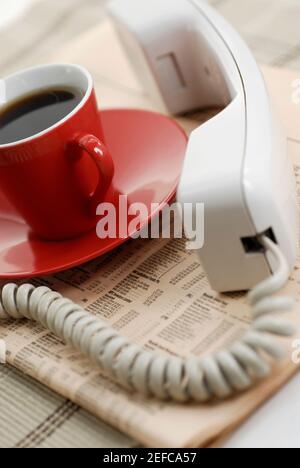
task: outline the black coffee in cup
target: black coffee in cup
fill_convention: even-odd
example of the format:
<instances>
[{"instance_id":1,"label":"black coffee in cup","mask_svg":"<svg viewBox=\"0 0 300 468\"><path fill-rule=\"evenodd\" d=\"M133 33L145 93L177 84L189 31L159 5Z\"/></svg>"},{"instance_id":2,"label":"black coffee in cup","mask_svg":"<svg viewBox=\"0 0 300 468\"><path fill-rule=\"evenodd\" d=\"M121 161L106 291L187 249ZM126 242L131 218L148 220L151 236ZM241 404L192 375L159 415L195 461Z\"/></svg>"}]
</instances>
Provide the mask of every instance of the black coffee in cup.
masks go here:
<instances>
[{"instance_id":1,"label":"black coffee in cup","mask_svg":"<svg viewBox=\"0 0 300 468\"><path fill-rule=\"evenodd\" d=\"M50 88L38 91L22 96L6 105L0 107L0 145L6 144L19 141L37 134L52 126L64 118L77 107L83 97L83 93L79 90L73 89Z\"/></svg>"}]
</instances>

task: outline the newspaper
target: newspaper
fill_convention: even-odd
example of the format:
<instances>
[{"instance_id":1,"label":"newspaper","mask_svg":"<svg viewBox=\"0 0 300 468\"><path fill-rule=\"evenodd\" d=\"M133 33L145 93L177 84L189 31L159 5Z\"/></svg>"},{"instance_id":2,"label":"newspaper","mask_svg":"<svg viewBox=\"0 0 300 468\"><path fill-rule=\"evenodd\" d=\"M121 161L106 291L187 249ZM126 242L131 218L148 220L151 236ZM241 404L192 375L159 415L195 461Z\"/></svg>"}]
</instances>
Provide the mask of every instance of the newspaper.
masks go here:
<instances>
[{"instance_id":1,"label":"newspaper","mask_svg":"<svg viewBox=\"0 0 300 468\"><path fill-rule=\"evenodd\" d=\"M129 447L136 446L135 442L77 406L39 383L9 366L0 366L0 392L1 396L0 403L0 448L100 448Z\"/></svg>"},{"instance_id":2,"label":"newspaper","mask_svg":"<svg viewBox=\"0 0 300 468\"><path fill-rule=\"evenodd\" d=\"M178 356L201 355L212 352L231 341L247 328L250 318L246 297L240 294L218 295L210 288L196 253L185 251L184 240L170 239L131 241L117 250L88 264L51 277L36 280L34 284L45 284L77 302L93 313L106 319L125 335L146 348ZM6 322L0 329L0 337L7 342L9 363L135 439L148 446L187 447L206 446L233 429L259 405L283 385L297 370L291 359L291 343L286 342L290 357L275 368L272 377L245 394L220 404L204 405L182 405L159 402L128 393L87 361L81 354L66 346L57 338L37 325L28 322L16 323ZM65 60L79 62L90 69L95 78L100 107L128 106L133 107L154 108L145 91L137 80L125 58L110 24L106 22L54 55L53 61ZM299 75L265 68L266 77L289 135L289 153L294 162L298 176L300 172L300 132L295 122L299 122L300 106L292 102L292 84ZM299 298L300 272L297 268L287 288L287 293ZM179 119L187 131L199 124L199 116ZM300 323L296 310L293 319Z\"/></svg>"},{"instance_id":3,"label":"newspaper","mask_svg":"<svg viewBox=\"0 0 300 468\"><path fill-rule=\"evenodd\" d=\"M270 65L298 69L300 68L300 30L299 26L300 4L298 0L243 0L242 2L238 0L209 0L210 3L217 8L219 12L227 18L242 35L252 50L259 62Z\"/></svg>"}]
</instances>

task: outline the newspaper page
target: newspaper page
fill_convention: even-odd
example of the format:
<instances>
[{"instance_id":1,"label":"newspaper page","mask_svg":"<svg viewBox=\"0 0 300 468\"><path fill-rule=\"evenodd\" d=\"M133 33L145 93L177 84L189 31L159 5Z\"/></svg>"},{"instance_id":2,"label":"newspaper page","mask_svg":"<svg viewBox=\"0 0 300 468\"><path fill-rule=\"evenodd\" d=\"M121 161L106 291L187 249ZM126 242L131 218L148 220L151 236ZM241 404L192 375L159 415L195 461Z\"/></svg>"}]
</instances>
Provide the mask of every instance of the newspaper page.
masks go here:
<instances>
[{"instance_id":1,"label":"newspaper page","mask_svg":"<svg viewBox=\"0 0 300 468\"><path fill-rule=\"evenodd\" d=\"M10 366L0 366L0 392L1 396L0 403L0 448L99 448L130 447L137 446L135 442L106 424L68 400L55 393L35 380L26 376Z\"/></svg>"},{"instance_id":2,"label":"newspaper page","mask_svg":"<svg viewBox=\"0 0 300 468\"><path fill-rule=\"evenodd\" d=\"M199 355L210 353L234 340L248 327L250 316L246 297L241 294L219 295L210 288L196 253L185 251L185 240L161 240L133 240L113 252L90 263L50 277L35 280L35 284L43 284L59 291L95 314L105 319L125 335L146 348L178 356ZM1 326L0 337L6 341L9 363L120 430L148 446L165 447L195 447L207 445L232 429L268 397L281 387L298 369L291 359L291 342L286 342L289 358L275 368L272 377L243 395L222 403L207 405L183 405L164 403L127 393L85 358L38 325L24 321L20 323L7 322ZM95 77L100 108L123 106L153 108L145 91L137 81L124 56L110 24L107 22L59 53L53 59L79 62L89 68ZM300 108L293 99L292 86L298 75L265 69L266 76L289 135L289 153L295 164L296 174L300 173L300 132L295 123L299 122ZM298 266L292 277L286 292L299 299L300 290L299 285L300 275ZM188 119L179 119L187 130L198 124L198 116ZM292 317L300 324L296 310ZM105 48L98 49L100 44L106 44Z\"/></svg>"},{"instance_id":3,"label":"newspaper page","mask_svg":"<svg viewBox=\"0 0 300 468\"><path fill-rule=\"evenodd\" d=\"M298 69L300 68L300 32L299 23L300 5L299 0L210 0L208 1L224 16L228 19L244 38L255 55L257 60L261 63L278 67L284 67Z\"/></svg>"}]
</instances>

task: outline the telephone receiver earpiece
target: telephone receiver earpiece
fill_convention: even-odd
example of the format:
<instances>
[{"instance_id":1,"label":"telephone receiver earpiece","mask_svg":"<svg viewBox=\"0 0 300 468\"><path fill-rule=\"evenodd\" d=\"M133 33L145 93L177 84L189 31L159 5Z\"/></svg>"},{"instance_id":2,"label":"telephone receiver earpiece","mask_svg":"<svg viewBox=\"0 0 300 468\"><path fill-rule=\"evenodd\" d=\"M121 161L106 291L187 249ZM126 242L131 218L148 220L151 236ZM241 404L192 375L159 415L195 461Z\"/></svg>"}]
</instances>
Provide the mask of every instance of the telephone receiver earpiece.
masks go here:
<instances>
[{"instance_id":1,"label":"telephone receiver earpiece","mask_svg":"<svg viewBox=\"0 0 300 468\"><path fill-rule=\"evenodd\" d=\"M178 201L191 203L202 202L205 207L205 244L198 253L213 288L219 292L247 290L274 272L274 263L257 242L258 236L264 234L279 244L291 271L298 255L299 218L293 170L287 156L287 143L272 107L263 77L250 51L241 38L225 20L205 2L200 0L154 0L147 2L136 0L113 0L109 5L109 11L130 60L152 98L172 114L181 114L211 107L218 107L223 109L213 118L191 133L177 195Z\"/></svg>"}]
</instances>

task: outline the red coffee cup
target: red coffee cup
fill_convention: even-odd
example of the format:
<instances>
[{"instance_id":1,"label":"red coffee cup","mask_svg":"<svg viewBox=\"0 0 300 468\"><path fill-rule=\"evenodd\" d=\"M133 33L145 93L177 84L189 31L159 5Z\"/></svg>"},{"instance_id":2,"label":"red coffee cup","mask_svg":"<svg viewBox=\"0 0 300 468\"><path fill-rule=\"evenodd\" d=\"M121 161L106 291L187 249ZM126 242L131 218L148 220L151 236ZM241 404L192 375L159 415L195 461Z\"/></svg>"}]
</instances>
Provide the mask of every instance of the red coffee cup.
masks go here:
<instances>
[{"instance_id":1,"label":"red coffee cup","mask_svg":"<svg viewBox=\"0 0 300 468\"><path fill-rule=\"evenodd\" d=\"M0 189L36 235L48 240L63 240L78 236L92 229L96 224L96 207L103 199L112 181L114 170L113 161L104 143L104 139L91 75L83 68L76 65L59 64L40 66L17 73L0 81L0 113L2 104L6 105L30 93L49 88L70 88L78 90L83 97L71 113L51 127L31 137L0 146Z\"/></svg>"}]
</instances>

